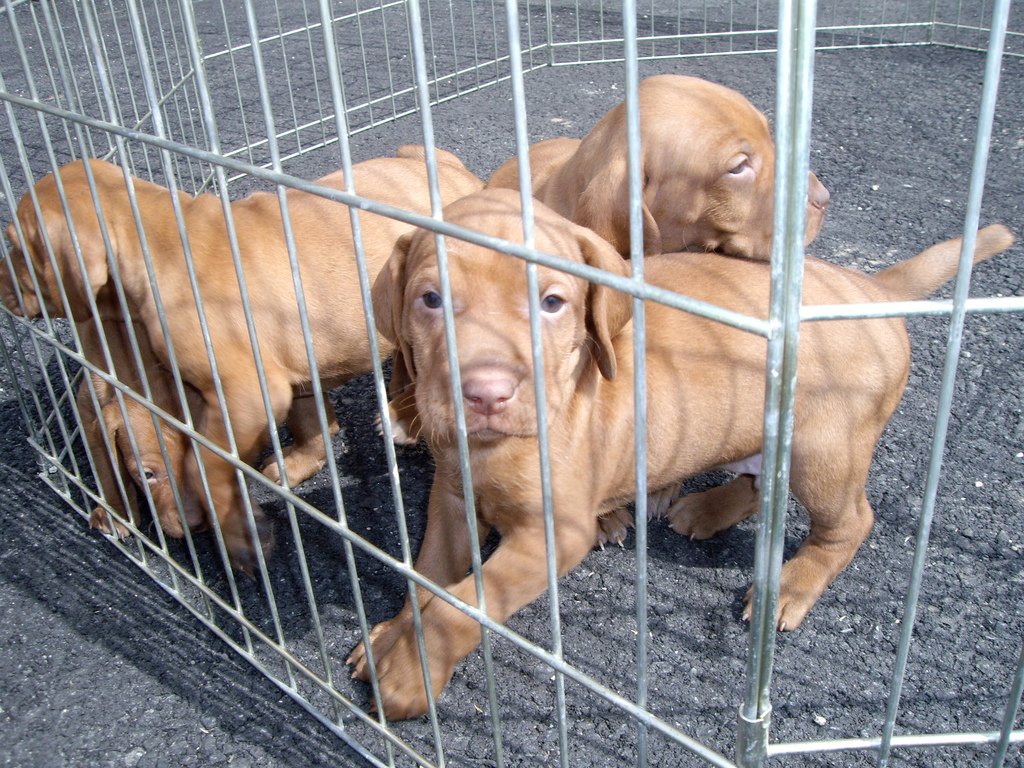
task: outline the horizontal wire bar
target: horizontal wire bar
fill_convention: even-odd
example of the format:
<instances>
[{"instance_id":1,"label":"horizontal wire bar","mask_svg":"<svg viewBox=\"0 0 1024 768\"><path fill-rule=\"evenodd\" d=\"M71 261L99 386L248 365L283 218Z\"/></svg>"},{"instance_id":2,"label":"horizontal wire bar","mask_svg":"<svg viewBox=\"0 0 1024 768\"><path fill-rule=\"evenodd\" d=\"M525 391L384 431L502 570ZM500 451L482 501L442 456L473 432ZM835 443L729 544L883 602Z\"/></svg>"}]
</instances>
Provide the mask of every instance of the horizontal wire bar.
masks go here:
<instances>
[{"instance_id":1,"label":"horizontal wire bar","mask_svg":"<svg viewBox=\"0 0 1024 768\"><path fill-rule=\"evenodd\" d=\"M881 743L881 737L873 737L797 742L777 742L768 745L768 756L776 756L794 754L806 754L814 752L829 752L859 750L877 750ZM1002 735L997 730L988 732L976 732L894 735L891 740L892 747L922 747L949 746L996 743ZM1024 743L1024 730L1011 731L1010 738L1011 743Z\"/></svg>"}]
</instances>

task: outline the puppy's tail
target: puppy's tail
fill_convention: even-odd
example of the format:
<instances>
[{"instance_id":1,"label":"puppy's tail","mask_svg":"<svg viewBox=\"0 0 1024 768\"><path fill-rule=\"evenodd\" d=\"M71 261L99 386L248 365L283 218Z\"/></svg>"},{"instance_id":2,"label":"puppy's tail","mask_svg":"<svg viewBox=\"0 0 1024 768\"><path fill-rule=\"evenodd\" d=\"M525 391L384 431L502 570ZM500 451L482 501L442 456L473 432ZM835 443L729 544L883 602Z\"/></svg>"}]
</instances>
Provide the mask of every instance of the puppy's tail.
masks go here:
<instances>
[{"instance_id":1,"label":"puppy's tail","mask_svg":"<svg viewBox=\"0 0 1024 768\"><path fill-rule=\"evenodd\" d=\"M416 160L425 161L426 154L425 147L421 145L406 144L399 147L395 153L396 157ZM468 170L460 159L452 152L436 147L435 148L435 156L439 164L444 164L465 170Z\"/></svg>"},{"instance_id":2,"label":"puppy's tail","mask_svg":"<svg viewBox=\"0 0 1024 768\"><path fill-rule=\"evenodd\" d=\"M886 290L892 300L913 300L925 298L956 275L963 238L955 238L934 245L911 258L874 274L873 279ZM994 256L1010 247L1016 238L1005 225L997 224L978 230L973 262L977 264Z\"/></svg>"}]
</instances>

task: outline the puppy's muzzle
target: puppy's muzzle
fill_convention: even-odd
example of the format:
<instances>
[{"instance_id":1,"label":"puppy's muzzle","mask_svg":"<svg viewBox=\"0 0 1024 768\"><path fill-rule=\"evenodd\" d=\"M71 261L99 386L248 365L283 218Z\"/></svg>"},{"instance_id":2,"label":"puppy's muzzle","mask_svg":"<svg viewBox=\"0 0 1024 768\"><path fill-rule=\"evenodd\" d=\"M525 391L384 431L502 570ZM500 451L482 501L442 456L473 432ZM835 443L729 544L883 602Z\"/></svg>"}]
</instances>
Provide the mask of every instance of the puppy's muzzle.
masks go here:
<instances>
[{"instance_id":1,"label":"puppy's muzzle","mask_svg":"<svg viewBox=\"0 0 1024 768\"><path fill-rule=\"evenodd\" d=\"M824 212L830 202L830 194L828 190L820 181L812 171L809 175L808 196L809 203L816 208Z\"/></svg>"}]
</instances>

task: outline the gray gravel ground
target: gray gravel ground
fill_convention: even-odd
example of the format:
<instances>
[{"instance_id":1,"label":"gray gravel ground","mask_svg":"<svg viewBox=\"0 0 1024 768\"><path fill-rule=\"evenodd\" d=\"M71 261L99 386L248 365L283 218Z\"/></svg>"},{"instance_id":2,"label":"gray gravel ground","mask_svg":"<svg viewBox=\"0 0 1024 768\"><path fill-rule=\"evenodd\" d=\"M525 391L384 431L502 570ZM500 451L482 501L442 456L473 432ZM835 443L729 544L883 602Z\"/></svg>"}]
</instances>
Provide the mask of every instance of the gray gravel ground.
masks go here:
<instances>
[{"instance_id":1,"label":"gray gravel ground","mask_svg":"<svg viewBox=\"0 0 1024 768\"><path fill-rule=\"evenodd\" d=\"M359 758L95 534L39 481L34 453L25 442L9 380L0 381L0 513L5 524L0 560L0 762L4 766L315 766L363 764ZM1024 492L1024 352L1024 315L969 318L929 559L898 727L900 733L997 730L1020 647ZM958 233L966 196L983 64L980 54L947 49L906 48L827 52L816 55L812 166L834 196L824 229L812 253L868 272ZM868 493L879 518L869 541L796 633L779 636L774 677L772 739L785 741L877 735L882 722L912 554L944 347L945 323L937 318L909 322L915 361L906 395L878 448ZM650 529L651 710L725 754L731 754L747 652L740 600L751 572L754 525L747 524L705 543L688 542L656 522ZM565 655L576 666L628 696L635 686L634 548L632 538L624 548L593 552L562 584ZM553 765L557 755L551 671L503 642L494 645L508 765ZM621 65L538 71L527 78L531 138L582 134L623 95ZM385 503L387 487L372 427L372 392L362 379L334 395L347 430L335 445L346 474L356 480L352 527L387 549L397 545ZM1014 60L1004 70L982 219L1024 231L1024 61ZM512 153L511 96L507 84L461 97L434 111L438 144L459 153L473 171L485 176ZM479 653L461 665L438 705L450 765L493 765ZM613 708L569 684L570 765L620 766L635 760L635 728ZM739 89L770 114L774 88L773 59L767 56L645 63L640 73L693 72ZM337 544L313 536L305 541L339 660L356 641L350 597L330 572L341 568ZM976 271L974 296L1024 294L1021 245ZM364 556L360 560L370 620L390 617L403 600L403 582ZM430 469L423 449L400 451L412 534L418 537ZM354 144L358 160L390 152L397 144L421 139L416 118L359 133ZM965 766L989 759L987 749L900 751L898 766ZM511 620L512 629L543 644L549 639L547 600L539 600ZM278 519L279 550L273 562L286 598L294 559L280 507L269 506ZM696 766L697 761L655 735L651 738L651 766ZM846 753L777 761L789 765L869 765L870 754ZM395 731L418 746L431 743L427 722L398 723ZM806 532L804 516L794 509L786 541L790 555ZM327 481L319 476L299 489L312 502L327 498ZM313 177L331 169L325 164L288 169ZM367 702L366 687L344 683L357 702ZM1016 747L1008 764L1022 764Z\"/></svg>"}]
</instances>

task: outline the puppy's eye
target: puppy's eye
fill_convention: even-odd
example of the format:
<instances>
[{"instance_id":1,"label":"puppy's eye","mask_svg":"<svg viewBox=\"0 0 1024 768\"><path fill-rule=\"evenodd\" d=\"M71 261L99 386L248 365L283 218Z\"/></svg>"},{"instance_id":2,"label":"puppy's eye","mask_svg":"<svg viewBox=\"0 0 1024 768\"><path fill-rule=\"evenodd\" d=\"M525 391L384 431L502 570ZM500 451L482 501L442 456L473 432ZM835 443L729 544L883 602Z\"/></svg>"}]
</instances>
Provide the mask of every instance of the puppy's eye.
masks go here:
<instances>
[{"instance_id":1,"label":"puppy's eye","mask_svg":"<svg viewBox=\"0 0 1024 768\"><path fill-rule=\"evenodd\" d=\"M547 313L557 313L566 303L564 299L556 295L549 295L544 297L540 303L541 310Z\"/></svg>"},{"instance_id":2,"label":"puppy's eye","mask_svg":"<svg viewBox=\"0 0 1024 768\"><path fill-rule=\"evenodd\" d=\"M734 161L734 165L730 168L728 172L730 175L737 176L742 174L747 170L752 168L749 157L741 156Z\"/></svg>"},{"instance_id":3,"label":"puppy's eye","mask_svg":"<svg viewBox=\"0 0 1024 768\"><path fill-rule=\"evenodd\" d=\"M439 309L442 305L442 297L436 291L429 291L420 296L425 306L430 309Z\"/></svg>"}]
</instances>

